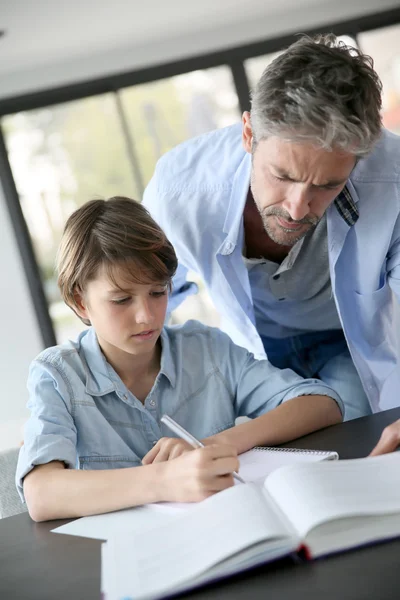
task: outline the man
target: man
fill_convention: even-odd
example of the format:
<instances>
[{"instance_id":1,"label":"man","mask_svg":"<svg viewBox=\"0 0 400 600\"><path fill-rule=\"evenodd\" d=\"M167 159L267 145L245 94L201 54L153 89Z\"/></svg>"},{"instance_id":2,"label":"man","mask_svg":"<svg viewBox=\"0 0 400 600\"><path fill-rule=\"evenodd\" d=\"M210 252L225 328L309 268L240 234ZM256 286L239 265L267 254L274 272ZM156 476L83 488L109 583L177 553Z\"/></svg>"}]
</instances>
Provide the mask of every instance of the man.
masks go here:
<instances>
[{"instance_id":1,"label":"man","mask_svg":"<svg viewBox=\"0 0 400 600\"><path fill-rule=\"evenodd\" d=\"M400 381L400 338L398 302L400 287L400 138L381 128L381 84L369 57L329 36L302 37L268 66L253 93L251 113L244 112L242 127L235 126L212 132L185 143L163 156L145 193L144 203L174 244L180 263L171 300L171 310L195 289L186 279L187 269L200 273L222 318L222 327L236 343L281 368L291 368L304 377L318 377L336 390L345 403L345 420L399 405Z\"/></svg>"}]
</instances>

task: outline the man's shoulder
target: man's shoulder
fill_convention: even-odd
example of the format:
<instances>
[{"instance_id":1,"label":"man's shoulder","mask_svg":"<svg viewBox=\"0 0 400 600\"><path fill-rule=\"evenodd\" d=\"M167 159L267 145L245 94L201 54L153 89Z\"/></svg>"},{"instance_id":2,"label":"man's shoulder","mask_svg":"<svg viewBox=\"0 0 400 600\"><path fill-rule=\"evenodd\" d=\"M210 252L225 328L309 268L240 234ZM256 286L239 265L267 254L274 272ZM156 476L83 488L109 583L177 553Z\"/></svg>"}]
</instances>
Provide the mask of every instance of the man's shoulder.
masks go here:
<instances>
[{"instance_id":1,"label":"man's shoulder","mask_svg":"<svg viewBox=\"0 0 400 600\"><path fill-rule=\"evenodd\" d=\"M367 156L359 161L350 178L355 181L366 182L397 183L400 178L400 136L383 128L382 134L371 153Z\"/></svg>"},{"instance_id":2,"label":"man's shoulder","mask_svg":"<svg viewBox=\"0 0 400 600\"><path fill-rule=\"evenodd\" d=\"M228 185L234 177L236 170L244 155L244 150L241 143L241 124L231 126L209 132L182 143L168 152L158 161L155 173L157 180L158 188L170 191L182 189Z\"/></svg>"}]
</instances>

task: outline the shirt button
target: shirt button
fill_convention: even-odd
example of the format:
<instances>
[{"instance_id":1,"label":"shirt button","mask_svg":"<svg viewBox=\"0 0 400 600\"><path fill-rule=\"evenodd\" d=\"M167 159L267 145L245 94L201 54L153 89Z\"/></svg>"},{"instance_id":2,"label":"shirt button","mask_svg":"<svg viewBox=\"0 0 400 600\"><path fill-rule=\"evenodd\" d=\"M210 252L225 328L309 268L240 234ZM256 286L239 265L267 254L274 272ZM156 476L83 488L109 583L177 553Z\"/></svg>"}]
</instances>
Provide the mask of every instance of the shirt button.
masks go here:
<instances>
[{"instance_id":1,"label":"shirt button","mask_svg":"<svg viewBox=\"0 0 400 600\"><path fill-rule=\"evenodd\" d=\"M149 404L151 405L149 406L155 406L155 401L154 400L150 400Z\"/></svg>"},{"instance_id":2,"label":"shirt button","mask_svg":"<svg viewBox=\"0 0 400 600\"><path fill-rule=\"evenodd\" d=\"M234 244L231 242L227 242L224 247L222 252L224 255L228 255L231 254L234 248Z\"/></svg>"},{"instance_id":3,"label":"shirt button","mask_svg":"<svg viewBox=\"0 0 400 600\"><path fill-rule=\"evenodd\" d=\"M123 394L123 399L127 400L128 398L127 394Z\"/></svg>"}]
</instances>

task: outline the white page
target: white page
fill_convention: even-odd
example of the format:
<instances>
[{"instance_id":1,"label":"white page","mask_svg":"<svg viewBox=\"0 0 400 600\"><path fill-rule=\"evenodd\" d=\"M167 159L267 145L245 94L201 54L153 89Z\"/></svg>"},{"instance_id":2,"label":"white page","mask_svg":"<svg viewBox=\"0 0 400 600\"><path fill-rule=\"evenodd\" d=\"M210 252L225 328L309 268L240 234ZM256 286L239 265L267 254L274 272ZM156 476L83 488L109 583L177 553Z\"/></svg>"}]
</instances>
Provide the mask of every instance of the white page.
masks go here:
<instances>
[{"instance_id":1,"label":"white page","mask_svg":"<svg viewBox=\"0 0 400 600\"><path fill-rule=\"evenodd\" d=\"M86 537L103 540L107 540L113 533L127 529L136 529L140 527L149 525L153 522L162 522L164 518L177 516L184 511L193 510L198 503L183 503L161 502L156 504L78 519L66 525L57 528L51 531L58 533ZM279 467L289 464L301 462L314 462L323 460L326 455L291 452L281 452L275 451L269 452L254 450L250 450L239 455L240 473L246 482L255 482L262 485L266 476ZM240 485L235 480L235 485Z\"/></svg>"},{"instance_id":2,"label":"white page","mask_svg":"<svg viewBox=\"0 0 400 600\"><path fill-rule=\"evenodd\" d=\"M291 464L317 462L323 461L330 453L311 453L303 452L274 449L269 451L253 449L243 453L239 457L240 467L239 474L248 482L258 482L263 483L266 477L278 468ZM331 456L337 456L333 451Z\"/></svg>"},{"instance_id":3,"label":"white page","mask_svg":"<svg viewBox=\"0 0 400 600\"><path fill-rule=\"evenodd\" d=\"M59 527L52 530L52 532L63 534L79 536L102 540L108 540L112 535L129 530L130 531L164 523L170 518L174 518L173 514L164 514L153 510L147 506L140 506L140 507L87 517L81 518Z\"/></svg>"},{"instance_id":4,"label":"white page","mask_svg":"<svg viewBox=\"0 0 400 600\"><path fill-rule=\"evenodd\" d=\"M314 527L329 520L352 516L379 515L400 512L400 452L387 455L353 460L330 461L313 464L301 464L284 467L272 473L267 479L265 487L297 530L299 536L303 538Z\"/></svg>"},{"instance_id":5,"label":"white page","mask_svg":"<svg viewBox=\"0 0 400 600\"><path fill-rule=\"evenodd\" d=\"M337 519L324 523L310 531L306 538L306 544L314 558L349 548L358 547L375 541L394 538L400 535L400 513L397 514L373 515L367 517L349 517L342 519Z\"/></svg>"},{"instance_id":6,"label":"white page","mask_svg":"<svg viewBox=\"0 0 400 600\"><path fill-rule=\"evenodd\" d=\"M109 571L105 579L113 582L111 598L129 596L136 598L156 596L197 576L217 563L247 547L267 539L290 538L283 520L273 507L269 508L267 499L262 489L252 484L233 487L211 497L197 506L195 510L185 513L162 526L154 527L149 530L111 537L107 543L106 562L105 568Z\"/></svg>"},{"instance_id":7,"label":"white page","mask_svg":"<svg viewBox=\"0 0 400 600\"><path fill-rule=\"evenodd\" d=\"M263 485L266 478L270 473L283 466L301 462L305 463L325 461L328 456L337 457L335 452L318 453L292 452L277 449L269 450L262 450L252 449L239 455L239 462L240 464L239 473L246 483L250 482ZM194 503L159 502L151 505L151 508L158 512L162 511L166 514L176 514L180 513L184 510L191 510L197 505ZM235 480L234 485L240 485L239 481Z\"/></svg>"}]
</instances>

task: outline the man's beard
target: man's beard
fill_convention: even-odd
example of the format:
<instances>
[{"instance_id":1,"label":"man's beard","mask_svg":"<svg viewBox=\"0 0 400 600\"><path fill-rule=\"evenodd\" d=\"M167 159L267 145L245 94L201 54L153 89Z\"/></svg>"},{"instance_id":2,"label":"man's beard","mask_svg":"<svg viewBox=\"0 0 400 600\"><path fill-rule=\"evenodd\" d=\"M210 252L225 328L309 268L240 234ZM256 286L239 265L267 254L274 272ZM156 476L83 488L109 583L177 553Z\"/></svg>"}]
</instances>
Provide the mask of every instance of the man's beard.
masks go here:
<instances>
[{"instance_id":1,"label":"man's beard","mask_svg":"<svg viewBox=\"0 0 400 600\"><path fill-rule=\"evenodd\" d=\"M263 211L261 211L256 204L263 223L264 228L271 240L278 244L288 246L293 246L301 239L313 229L316 227L320 219L314 215L308 215L302 219L297 221L291 218L288 212L279 207L273 206L267 208ZM288 229L276 224L274 217L279 217L285 221L300 225L310 225L306 228L302 228L299 232L291 229Z\"/></svg>"}]
</instances>

